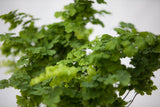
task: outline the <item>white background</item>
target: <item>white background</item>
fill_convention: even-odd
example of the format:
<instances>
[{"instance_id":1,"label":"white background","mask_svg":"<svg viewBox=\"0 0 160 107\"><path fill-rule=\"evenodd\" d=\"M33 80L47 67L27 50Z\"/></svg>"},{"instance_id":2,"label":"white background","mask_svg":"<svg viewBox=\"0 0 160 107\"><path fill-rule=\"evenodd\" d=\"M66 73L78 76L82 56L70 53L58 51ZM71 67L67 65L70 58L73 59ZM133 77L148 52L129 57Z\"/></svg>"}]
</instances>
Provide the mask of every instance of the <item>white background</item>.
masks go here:
<instances>
[{"instance_id":1,"label":"white background","mask_svg":"<svg viewBox=\"0 0 160 107\"><path fill-rule=\"evenodd\" d=\"M160 34L160 0L106 0L108 3L108 5L98 6L100 5L95 5L94 4L95 8L108 10L112 12L112 15L108 15L101 17L100 17L104 22L106 26L105 28L101 28L100 26L94 26L95 31L94 32L90 38L90 40L93 40L95 36L106 33L116 36L116 34L113 30L113 28L118 26L119 22L122 21L134 23L138 30L141 31L148 31L152 32L156 34ZM63 9L64 4L68 4L69 2L73 2L73 0L0 0L0 15L6 13L7 13L12 10L19 9L20 12L25 12L35 16L36 18L40 18L41 20L36 23L39 26L45 24L53 23L53 22L58 21L60 20L55 19L54 16L54 11L58 11ZM142 96L138 95L135 100L131 106L132 107L160 107L160 78L160 74L158 70L156 73L155 71L156 78L153 78L155 84L159 89L153 92L152 96ZM18 90L14 90L13 88L7 88L9 89L0 90L0 107L17 107L16 102L16 98L14 97L18 94L19 96ZM7 27L8 29L8 24L5 25L1 19L0 22L0 34L3 33L8 32ZM10 78L10 75L4 75L4 73L6 69L4 68L0 68L0 79ZM4 57L0 55L0 59L1 61ZM127 64L129 60L125 60L125 62L123 62ZM18 32L19 28L14 31L12 32ZM133 97L133 93L130 97L131 98ZM92 25L88 25L89 27Z\"/></svg>"}]
</instances>

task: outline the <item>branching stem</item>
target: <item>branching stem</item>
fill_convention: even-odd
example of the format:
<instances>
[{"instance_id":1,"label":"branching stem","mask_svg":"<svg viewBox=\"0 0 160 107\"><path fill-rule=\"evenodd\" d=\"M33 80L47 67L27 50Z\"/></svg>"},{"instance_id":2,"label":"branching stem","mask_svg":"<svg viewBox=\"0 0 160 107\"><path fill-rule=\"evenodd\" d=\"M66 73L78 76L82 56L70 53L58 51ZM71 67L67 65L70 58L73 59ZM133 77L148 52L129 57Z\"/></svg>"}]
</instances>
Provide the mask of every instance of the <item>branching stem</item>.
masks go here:
<instances>
[{"instance_id":1,"label":"branching stem","mask_svg":"<svg viewBox=\"0 0 160 107\"><path fill-rule=\"evenodd\" d=\"M129 90L123 99L124 101L125 99L125 98L129 95L130 91Z\"/></svg>"},{"instance_id":2,"label":"branching stem","mask_svg":"<svg viewBox=\"0 0 160 107\"><path fill-rule=\"evenodd\" d=\"M131 101L127 107L129 107L133 102L135 98L138 94L139 93L136 93Z\"/></svg>"}]
</instances>

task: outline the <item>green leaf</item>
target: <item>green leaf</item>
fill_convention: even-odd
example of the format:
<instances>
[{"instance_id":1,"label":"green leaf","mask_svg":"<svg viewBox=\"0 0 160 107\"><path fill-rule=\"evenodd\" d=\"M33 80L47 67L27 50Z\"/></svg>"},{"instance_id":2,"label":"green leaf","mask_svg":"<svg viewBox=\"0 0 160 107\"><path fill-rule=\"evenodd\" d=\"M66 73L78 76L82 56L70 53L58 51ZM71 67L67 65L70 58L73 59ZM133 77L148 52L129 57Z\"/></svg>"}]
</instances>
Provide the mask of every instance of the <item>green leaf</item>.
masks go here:
<instances>
[{"instance_id":1,"label":"green leaf","mask_svg":"<svg viewBox=\"0 0 160 107\"><path fill-rule=\"evenodd\" d=\"M63 8L66 9L67 9L70 15L70 16L74 16L76 13L75 5L74 4L70 4L68 5L67 5Z\"/></svg>"},{"instance_id":2,"label":"green leaf","mask_svg":"<svg viewBox=\"0 0 160 107\"><path fill-rule=\"evenodd\" d=\"M10 86L17 88L15 89L20 89L21 91L25 91L30 88L32 87L29 85L29 83L31 79L30 74L29 76L27 72L22 70L23 71L18 71L14 72L14 74L9 78L10 84Z\"/></svg>"},{"instance_id":3,"label":"green leaf","mask_svg":"<svg viewBox=\"0 0 160 107\"><path fill-rule=\"evenodd\" d=\"M128 40L124 41L121 42L121 43L123 47L126 47L132 43Z\"/></svg>"},{"instance_id":4,"label":"green leaf","mask_svg":"<svg viewBox=\"0 0 160 107\"><path fill-rule=\"evenodd\" d=\"M100 60L105 59L105 60L110 58L110 55L103 53L93 53L89 55L88 58L89 62L92 63L98 64Z\"/></svg>"},{"instance_id":5,"label":"green leaf","mask_svg":"<svg viewBox=\"0 0 160 107\"><path fill-rule=\"evenodd\" d=\"M5 79L1 80L0 81L0 89L8 88L9 86L9 81Z\"/></svg>"},{"instance_id":6,"label":"green leaf","mask_svg":"<svg viewBox=\"0 0 160 107\"><path fill-rule=\"evenodd\" d=\"M109 75L106 79L105 81L104 79L104 84L106 85L113 84L119 81L123 86L127 86L130 82L130 74L128 72L124 71L117 71L116 74L112 75Z\"/></svg>"},{"instance_id":7,"label":"green leaf","mask_svg":"<svg viewBox=\"0 0 160 107\"><path fill-rule=\"evenodd\" d=\"M5 34L0 34L0 41L5 41L10 42L10 37L13 35L15 35L15 33L7 33Z\"/></svg>"},{"instance_id":8,"label":"green leaf","mask_svg":"<svg viewBox=\"0 0 160 107\"><path fill-rule=\"evenodd\" d=\"M104 82L105 85L113 84L117 82L118 80L117 79L117 75L109 75L107 79L106 77L106 80Z\"/></svg>"},{"instance_id":9,"label":"green leaf","mask_svg":"<svg viewBox=\"0 0 160 107\"><path fill-rule=\"evenodd\" d=\"M86 55L86 51L80 51L76 50L78 51L75 50L73 53L74 56L78 58L80 58Z\"/></svg>"},{"instance_id":10,"label":"green leaf","mask_svg":"<svg viewBox=\"0 0 160 107\"><path fill-rule=\"evenodd\" d=\"M58 18L62 16L62 12L56 12L55 15L56 18Z\"/></svg>"},{"instance_id":11,"label":"green leaf","mask_svg":"<svg viewBox=\"0 0 160 107\"><path fill-rule=\"evenodd\" d=\"M124 106L128 103L121 98L119 98L115 100L113 104L112 102L112 107L126 107Z\"/></svg>"},{"instance_id":12,"label":"green leaf","mask_svg":"<svg viewBox=\"0 0 160 107\"><path fill-rule=\"evenodd\" d=\"M91 65L89 65L87 69L87 72L89 76L91 76L96 75L96 71L94 67Z\"/></svg>"},{"instance_id":13,"label":"green leaf","mask_svg":"<svg viewBox=\"0 0 160 107\"><path fill-rule=\"evenodd\" d=\"M13 10L15 11L11 11L7 14L1 15L0 18L4 20L6 24L7 23L11 23L10 24L9 30L12 30L16 28L17 26L22 24L24 19L25 18L29 18L29 20L25 21L23 25L23 28L25 24L26 26L26 21L28 23L32 23L34 19L35 20L38 20L32 17L34 16L28 15L30 14L21 13L17 13L18 10Z\"/></svg>"},{"instance_id":14,"label":"green leaf","mask_svg":"<svg viewBox=\"0 0 160 107\"><path fill-rule=\"evenodd\" d=\"M127 86L130 82L130 75L127 71L121 70L120 70L116 72L117 74L117 78L120 82L122 85Z\"/></svg>"},{"instance_id":15,"label":"green leaf","mask_svg":"<svg viewBox=\"0 0 160 107\"><path fill-rule=\"evenodd\" d=\"M81 58L79 62L80 67L81 66L90 64L89 63L87 59L83 59Z\"/></svg>"},{"instance_id":16,"label":"green leaf","mask_svg":"<svg viewBox=\"0 0 160 107\"><path fill-rule=\"evenodd\" d=\"M82 87L86 87L91 88L99 86L97 85L99 84L93 81L90 82L82 82L81 85Z\"/></svg>"},{"instance_id":17,"label":"green leaf","mask_svg":"<svg viewBox=\"0 0 160 107\"><path fill-rule=\"evenodd\" d=\"M104 1L106 0L97 0L97 1L100 5L102 3L106 4L108 3Z\"/></svg>"},{"instance_id":18,"label":"green leaf","mask_svg":"<svg viewBox=\"0 0 160 107\"><path fill-rule=\"evenodd\" d=\"M43 96L44 99L43 102L45 104L49 107L57 107L57 102L58 104L61 100L60 95L63 93L61 88L57 87L54 88L54 89L49 92L51 93L47 93L49 94Z\"/></svg>"},{"instance_id":19,"label":"green leaf","mask_svg":"<svg viewBox=\"0 0 160 107\"><path fill-rule=\"evenodd\" d=\"M32 107L30 106L29 105L29 100L21 96L16 95L18 96L16 96L17 100L17 104L22 107Z\"/></svg>"},{"instance_id":20,"label":"green leaf","mask_svg":"<svg viewBox=\"0 0 160 107\"><path fill-rule=\"evenodd\" d=\"M146 94L151 95L152 91L156 89L156 87L151 79L154 75L153 72L160 68L160 64L159 60L160 56L160 35L156 35L149 32L141 32L137 31L133 24L130 23L120 22L120 28L114 28L118 35L117 37L106 34L99 35L95 40L89 42L89 37L92 32L92 29L88 28L88 24L98 24L104 27L104 23L96 15L110 14L111 13L105 10L94 9L94 4L96 1L99 5L106 4L106 0L75 0L64 8L64 10L55 13L55 17L61 17L62 20L57 23L52 23L48 25L43 25L39 27L35 27L35 19L30 14L20 13L16 10L0 16L1 19L5 21L5 23L10 23L10 30L15 28L20 25L23 28L16 34L10 33L0 34L1 46L1 54L7 56L11 57L13 58L5 63L12 73L12 76L8 79L0 80L0 89L7 88L10 86L16 89L20 90L21 96L17 96L17 105L23 107L38 107L42 103L49 107L116 107L123 107L128 104L121 98L125 93L127 91L134 91L141 95ZM131 64L135 67L127 67L121 63L121 59L127 57L131 58ZM85 52L89 49L91 52L88 54Z\"/></svg>"},{"instance_id":21,"label":"green leaf","mask_svg":"<svg viewBox=\"0 0 160 107\"><path fill-rule=\"evenodd\" d=\"M83 100L86 100L93 99L100 96L99 90L100 92L100 90L92 88L82 88L81 92L82 90L82 94Z\"/></svg>"},{"instance_id":22,"label":"green leaf","mask_svg":"<svg viewBox=\"0 0 160 107\"><path fill-rule=\"evenodd\" d=\"M52 55L51 56L57 53L56 52L55 50L47 50L48 55Z\"/></svg>"},{"instance_id":23,"label":"green leaf","mask_svg":"<svg viewBox=\"0 0 160 107\"><path fill-rule=\"evenodd\" d=\"M78 68L73 67L69 67L65 65L59 64L61 65L51 66L46 67L46 71L45 73L41 73L38 77L33 78L30 83L30 85L34 85L39 83L43 81L48 79L53 78L53 80L52 80L50 85L54 87L56 85L60 85L62 81L67 82L68 82L73 78L75 77L77 72L78 72L77 69Z\"/></svg>"},{"instance_id":24,"label":"green leaf","mask_svg":"<svg viewBox=\"0 0 160 107\"><path fill-rule=\"evenodd\" d=\"M99 14L103 14L103 13L107 14L111 14L112 13L105 10L98 11Z\"/></svg>"},{"instance_id":25,"label":"green leaf","mask_svg":"<svg viewBox=\"0 0 160 107\"><path fill-rule=\"evenodd\" d=\"M149 45L154 45L155 41L154 43L154 38L152 34L148 34L145 40L148 44Z\"/></svg>"},{"instance_id":26,"label":"green leaf","mask_svg":"<svg viewBox=\"0 0 160 107\"><path fill-rule=\"evenodd\" d=\"M127 48L124 48L123 52L127 55L125 56L131 57L135 55L138 51L138 49L132 45L129 46L125 47Z\"/></svg>"},{"instance_id":27,"label":"green leaf","mask_svg":"<svg viewBox=\"0 0 160 107\"><path fill-rule=\"evenodd\" d=\"M123 28L126 28L135 29L134 25L130 23L120 22L120 26Z\"/></svg>"},{"instance_id":28,"label":"green leaf","mask_svg":"<svg viewBox=\"0 0 160 107\"><path fill-rule=\"evenodd\" d=\"M119 47L119 43L117 39L114 39L112 40L107 43L106 44L106 49L109 50L114 50Z\"/></svg>"},{"instance_id":29,"label":"green leaf","mask_svg":"<svg viewBox=\"0 0 160 107\"><path fill-rule=\"evenodd\" d=\"M63 94L71 97L72 98L74 98L76 94L76 91L72 89L66 88L63 89Z\"/></svg>"},{"instance_id":30,"label":"green leaf","mask_svg":"<svg viewBox=\"0 0 160 107\"><path fill-rule=\"evenodd\" d=\"M92 29L88 29L80 28L79 29L75 31L75 35L77 38L78 39L82 39L86 40L87 39L88 41L88 36L92 33Z\"/></svg>"},{"instance_id":31,"label":"green leaf","mask_svg":"<svg viewBox=\"0 0 160 107\"><path fill-rule=\"evenodd\" d=\"M18 60L16 65L18 66L22 65L29 64L28 56L23 56Z\"/></svg>"},{"instance_id":32,"label":"green leaf","mask_svg":"<svg viewBox=\"0 0 160 107\"><path fill-rule=\"evenodd\" d=\"M25 50L34 54L37 54L46 49L43 47L31 47L26 49Z\"/></svg>"},{"instance_id":33,"label":"green leaf","mask_svg":"<svg viewBox=\"0 0 160 107\"><path fill-rule=\"evenodd\" d=\"M65 31L68 33L72 33L70 32L74 31L75 27L77 27L74 23L70 22L72 23L67 22L65 25Z\"/></svg>"},{"instance_id":34,"label":"green leaf","mask_svg":"<svg viewBox=\"0 0 160 107\"><path fill-rule=\"evenodd\" d=\"M93 18L92 23L93 24L98 24L102 26L103 28L104 26L104 25L102 21L96 18Z\"/></svg>"},{"instance_id":35,"label":"green leaf","mask_svg":"<svg viewBox=\"0 0 160 107\"><path fill-rule=\"evenodd\" d=\"M159 53L160 53L160 44L156 47L155 51Z\"/></svg>"},{"instance_id":36,"label":"green leaf","mask_svg":"<svg viewBox=\"0 0 160 107\"><path fill-rule=\"evenodd\" d=\"M112 61L116 61L120 60L121 54L120 52L114 52L116 53L112 53L112 55L110 59Z\"/></svg>"},{"instance_id":37,"label":"green leaf","mask_svg":"<svg viewBox=\"0 0 160 107\"><path fill-rule=\"evenodd\" d=\"M138 48L140 49L144 49L145 47L145 42L143 37L139 36L138 35L135 39L135 43Z\"/></svg>"}]
</instances>

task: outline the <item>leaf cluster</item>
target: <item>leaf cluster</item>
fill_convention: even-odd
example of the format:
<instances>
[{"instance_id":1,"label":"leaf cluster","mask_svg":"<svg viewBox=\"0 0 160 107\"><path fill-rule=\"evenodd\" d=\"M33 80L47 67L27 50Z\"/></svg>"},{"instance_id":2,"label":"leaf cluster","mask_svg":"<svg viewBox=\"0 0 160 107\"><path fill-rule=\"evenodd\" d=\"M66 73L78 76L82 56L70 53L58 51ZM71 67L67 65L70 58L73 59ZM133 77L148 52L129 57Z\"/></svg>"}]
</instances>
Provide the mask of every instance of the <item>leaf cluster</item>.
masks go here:
<instances>
[{"instance_id":1,"label":"leaf cluster","mask_svg":"<svg viewBox=\"0 0 160 107\"><path fill-rule=\"evenodd\" d=\"M56 12L55 17L63 19L61 20L63 21L47 25L44 25L40 27L36 27L34 23L36 19L32 16L24 13L17 13L17 11L12 11L7 14L1 15L0 18L11 25L9 30L15 29L19 25L23 26L18 35L13 33L0 34L0 39L3 43L1 47L1 51L3 55L8 56L19 57L19 61L8 61L9 66L12 66L11 70L13 74L8 80L6 79L0 81L0 90L9 87L13 87L20 90L22 96L17 96L17 104L23 107L37 107L42 103L49 107L107 107L125 107L128 103L122 96L128 91L135 90L136 93L142 95L146 94L151 95L152 91L156 89L151 79L154 75L153 72L160 68L160 64L159 60L160 56L160 36L149 32L140 32L130 23L120 22L120 27L114 29L119 36L115 37L105 34L92 41L88 41L88 36L92 33L92 29L87 29L86 27L87 23L98 24L104 27L103 22L94 16L97 14L111 14L104 10L95 10L92 5L95 2L91 0L74 0L74 3L65 6L64 11ZM121 63L121 58L131 57L131 63L134 67L127 67ZM105 0L97 0L96 2L100 4L106 4ZM31 18L28 20L23 18L27 17ZM88 49L92 52L87 53Z\"/></svg>"}]
</instances>

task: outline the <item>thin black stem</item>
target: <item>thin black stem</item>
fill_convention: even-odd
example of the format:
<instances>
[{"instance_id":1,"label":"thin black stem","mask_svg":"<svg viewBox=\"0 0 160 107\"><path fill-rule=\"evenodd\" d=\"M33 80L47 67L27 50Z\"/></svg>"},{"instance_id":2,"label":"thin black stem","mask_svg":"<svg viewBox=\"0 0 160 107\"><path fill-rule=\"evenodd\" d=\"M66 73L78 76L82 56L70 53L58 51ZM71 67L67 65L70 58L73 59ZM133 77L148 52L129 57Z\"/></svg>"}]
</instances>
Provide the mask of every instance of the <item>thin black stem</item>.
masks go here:
<instances>
[{"instance_id":1,"label":"thin black stem","mask_svg":"<svg viewBox=\"0 0 160 107\"><path fill-rule=\"evenodd\" d=\"M129 107L133 102L135 98L138 94L139 93L136 93L131 101L127 107Z\"/></svg>"},{"instance_id":2,"label":"thin black stem","mask_svg":"<svg viewBox=\"0 0 160 107\"><path fill-rule=\"evenodd\" d=\"M130 91L129 90L123 99L124 101L125 99L125 98L129 95Z\"/></svg>"}]
</instances>

